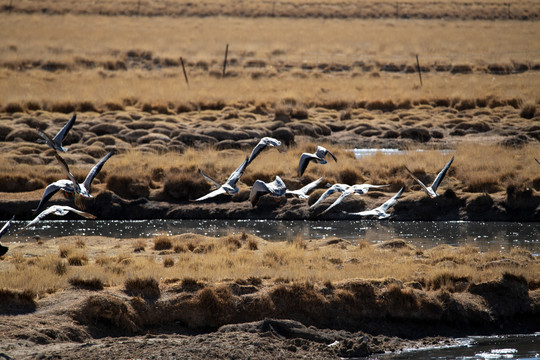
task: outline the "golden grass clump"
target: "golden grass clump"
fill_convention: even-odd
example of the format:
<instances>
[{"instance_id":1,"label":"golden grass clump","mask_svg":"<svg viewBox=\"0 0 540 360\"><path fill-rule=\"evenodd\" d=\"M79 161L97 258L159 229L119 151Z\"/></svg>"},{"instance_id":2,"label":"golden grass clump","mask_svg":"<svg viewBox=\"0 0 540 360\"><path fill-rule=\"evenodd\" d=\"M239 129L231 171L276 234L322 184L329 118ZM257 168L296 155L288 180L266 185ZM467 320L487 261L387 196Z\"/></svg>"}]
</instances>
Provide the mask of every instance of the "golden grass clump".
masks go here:
<instances>
[{"instance_id":1,"label":"golden grass clump","mask_svg":"<svg viewBox=\"0 0 540 360\"><path fill-rule=\"evenodd\" d=\"M160 235L155 238L154 239L154 250L168 250L173 248L173 243L171 237L167 235Z\"/></svg>"},{"instance_id":2,"label":"golden grass clump","mask_svg":"<svg viewBox=\"0 0 540 360\"><path fill-rule=\"evenodd\" d=\"M163 259L163 266L166 267L170 267L174 266L175 262L174 258L169 256Z\"/></svg>"},{"instance_id":3,"label":"golden grass clump","mask_svg":"<svg viewBox=\"0 0 540 360\"><path fill-rule=\"evenodd\" d=\"M92 290L96 291L103 290L104 286L103 281L98 278L94 278L86 279L76 276L78 277L72 277L68 279L68 282L74 287L83 289Z\"/></svg>"},{"instance_id":4,"label":"golden grass clump","mask_svg":"<svg viewBox=\"0 0 540 360\"><path fill-rule=\"evenodd\" d=\"M124 285L125 287L125 292L131 296L139 296L145 298L159 298L160 294L159 284L157 280L151 277L140 278L138 277L136 278L131 278L126 280Z\"/></svg>"},{"instance_id":5,"label":"golden grass clump","mask_svg":"<svg viewBox=\"0 0 540 360\"><path fill-rule=\"evenodd\" d=\"M75 252L69 254L67 257L68 264L71 266L82 266L87 264L88 262L88 257L86 253L82 251L73 251Z\"/></svg>"}]
</instances>

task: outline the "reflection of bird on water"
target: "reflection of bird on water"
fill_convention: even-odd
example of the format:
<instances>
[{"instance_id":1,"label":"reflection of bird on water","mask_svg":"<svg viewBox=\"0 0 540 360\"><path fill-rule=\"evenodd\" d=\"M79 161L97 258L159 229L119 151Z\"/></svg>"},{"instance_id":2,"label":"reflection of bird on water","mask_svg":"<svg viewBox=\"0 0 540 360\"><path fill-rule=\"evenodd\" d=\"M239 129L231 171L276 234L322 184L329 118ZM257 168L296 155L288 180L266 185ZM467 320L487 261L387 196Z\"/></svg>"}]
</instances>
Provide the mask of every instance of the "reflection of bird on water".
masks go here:
<instances>
[{"instance_id":1,"label":"reflection of bird on water","mask_svg":"<svg viewBox=\"0 0 540 360\"><path fill-rule=\"evenodd\" d=\"M402 187L395 195L380 206L371 210L369 210L353 213L345 213L349 215L372 216L378 216L378 219L385 219L391 216L386 211L397 202L402 193L404 188Z\"/></svg>"},{"instance_id":2,"label":"reflection of bird on water","mask_svg":"<svg viewBox=\"0 0 540 360\"><path fill-rule=\"evenodd\" d=\"M249 199L253 207L257 204L261 196L268 194L272 195L276 199L281 196L285 195L286 191L286 185L278 175L273 182L266 183L260 180L256 180L251 190L250 194Z\"/></svg>"},{"instance_id":3,"label":"reflection of bird on water","mask_svg":"<svg viewBox=\"0 0 540 360\"><path fill-rule=\"evenodd\" d=\"M66 197L73 196L76 204L79 208L84 208L81 197L88 198L92 198L90 191L91 184L96 175L97 175L105 163L115 152L111 151L106 155L91 169L83 183L79 183L70 172L67 163L55 152L55 157L68 177L69 179L59 180L47 186L41 200L36 209L34 209L34 213L37 213L44 205L58 190L62 190L67 194Z\"/></svg>"},{"instance_id":4,"label":"reflection of bird on water","mask_svg":"<svg viewBox=\"0 0 540 360\"><path fill-rule=\"evenodd\" d=\"M310 197L306 194L309 192L313 189L322 181L323 177L320 178L312 182L297 190L286 190L286 195L294 195L300 197L298 198L307 199Z\"/></svg>"},{"instance_id":5,"label":"reflection of bird on water","mask_svg":"<svg viewBox=\"0 0 540 360\"><path fill-rule=\"evenodd\" d=\"M14 214L13 217L4 225L0 231L0 238L7 232L11 225L11 222L14 220L15 216ZM2 256L6 254L9 248L0 244L0 256Z\"/></svg>"},{"instance_id":6,"label":"reflection of bird on water","mask_svg":"<svg viewBox=\"0 0 540 360\"><path fill-rule=\"evenodd\" d=\"M254 148L248 159L247 164L248 166L267 146L271 146L273 147L282 145L280 144L282 143L278 140L270 137L263 137L259 142Z\"/></svg>"},{"instance_id":7,"label":"reflection of bird on water","mask_svg":"<svg viewBox=\"0 0 540 360\"><path fill-rule=\"evenodd\" d=\"M361 195L366 194L369 190L371 188L379 188L389 186L387 185L381 185L361 184L357 184L352 186L351 186L341 193L341 195L330 206L322 212L320 213L322 214L328 211L339 204L340 203L347 197L350 195L354 194Z\"/></svg>"},{"instance_id":8,"label":"reflection of bird on water","mask_svg":"<svg viewBox=\"0 0 540 360\"><path fill-rule=\"evenodd\" d=\"M84 217L91 219L95 219L97 217L92 214L67 206L53 205L43 211L29 223L23 228L19 231L22 231L31 226L35 224L41 220L46 216L50 214L55 214L60 216L64 216L70 211L74 212Z\"/></svg>"},{"instance_id":9,"label":"reflection of bird on water","mask_svg":"<svg viewBox=\"0 0 540 360\"><path fill-rule=\"evenodd\" d=\"M315 203L310 206L311 209L319 204L330 195L336 192L340 192L342 193L346 191L350 186L351 185L343 184L334 184L327 190L323 193Z\"/></svg>"},{"instance_id":10,"label":"reflection of bird on water","mask_svg":"<svg viewBox=\"0 0 540 360\"><path fill-rule=\"evenodd\" d=\"M48 146L57 151L65 152L69 149L62 147L62 143L68 132L72 127L75 122L76 118L76 114L75 113L65 126L57 133L55 137L51 139L48 135L44 133L37 129L38 134L42 137L44 141Z\"/></svg>"},{"instance_id":11,"label":"reflection of bird on water","mask_svg":"<svg viewBox=\"0 0 540 360\"><path fill-rule=\"evenodd\" d=\"M322 164L326 164L328 162L324 158L326 154L330 154L333 159L337 162L337 158L328 150L322 146L318 146L316 152L312 154L313 153L302 153L299 163L297 174L298 176L302 176L308 165L312 161Z\"/></svg>"},{"instance_id":12,"label":"reflection of bird on water","mask_svg":"<svg viewBox=\"0 0 540 360\"><path fill-rule=\"evenodd\" d=\"M225 184L221 185L215 180L207 175L201 170L199 169L200 174L209 181L212 182L217 189L204 196L201 197L193 201L200 201L217 196L218 195L228 193L226 194L233 195L239 192L239 188L235 186L237 182L243 174L247 166L248 162L247 156L243 163L230 175Z\"/></svg>"},{"instance_id":13,"label":"reflection of bird on water","mask_svg":"<svg viewBox=\"0 0 540 360\"><path fill-rule=\"evenodd\" d=\"M437 189L439 185L445 176L448 170L454 159L454 157L451 158L451 159L439 173L433 182L431 186L427 187L407 168L405 168L413 178L416 181L421 185L423 190L432 198L438 197L439 196L436 192Z\"/></svg>"}]
</instances>

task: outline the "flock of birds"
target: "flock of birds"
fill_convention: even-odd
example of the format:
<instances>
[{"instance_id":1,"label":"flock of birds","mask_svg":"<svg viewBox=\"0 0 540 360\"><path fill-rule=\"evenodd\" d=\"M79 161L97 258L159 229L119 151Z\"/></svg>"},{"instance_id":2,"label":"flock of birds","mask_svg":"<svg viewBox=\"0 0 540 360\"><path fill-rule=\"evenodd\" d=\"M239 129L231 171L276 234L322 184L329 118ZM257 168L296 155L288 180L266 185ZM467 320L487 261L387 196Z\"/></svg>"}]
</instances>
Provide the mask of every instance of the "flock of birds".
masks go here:
<instances>
[{"instance_id":1,"label":"flock of birds","mask_svg":"<svg viewBox=\"0 0 540 360\"><path fill-rule=\"evenodd\" d=\"M57 152L65 153L69 150L61 145L68 132L72 128L76 118L76 113L53 138L38 130L41 143L45 143L54 150L55 158L68 178L59 180L48 185L37 207L34 211L35 218L17 232L22 231L38 222L49 214L64 216L70 211L90 219L97 217L85 211L83 199L89 199L93 197L90 193L91 183L109 158L114 155L114 151L109 152L92 168L83 182L79 183L70 171L67 163ZM282 145L279 140L269 137L263 137L253 149L251 153L229 177L223 185L200 170L200 174L214 185L213 191L193 201L200 202L224 194L234 195L240 191L236 184L244 173L248 165L267 147L276 147ZM289 195L304 199L309 199L308 193L321 183L322 177L297 190L289 190L280 177L276 176L274 181L267 183L261 180L256 180L251 188L249 200L254 208L261 197L268 194L277 200L281 197ZM354 194L361 195L365 194L372 188L381 188L389 185L358 184L354 185L342 184L327 185L328 188L310 208L316 207L329 196L337 192L341 193L339 197L320 214L326 213L338 205L347 197ZM319 145L314 153L302 153L298 166L297 175L302 176L310 163L326 164L325 156L329 155L337 163L337 159L329 150ZM397 202L403 191L403 187L394 195L377 208L346 214L361 216L373 216L383 220L391 216L387 211ZM453 156L439 173L431 185L427 186L408 169L406 169L427 195L433 198L437 197L437 189L455 158ZM68 206L54 205L40 212L50 198L60 190L69 198L73 198L75 204L79 209ZM0 238L8 231L14 219L14 215L3 227L0 231ZM0 244L0 257L7 252L8 248ZM540 165L540 160L536 160Z\"/></svg>"}]
</instances>

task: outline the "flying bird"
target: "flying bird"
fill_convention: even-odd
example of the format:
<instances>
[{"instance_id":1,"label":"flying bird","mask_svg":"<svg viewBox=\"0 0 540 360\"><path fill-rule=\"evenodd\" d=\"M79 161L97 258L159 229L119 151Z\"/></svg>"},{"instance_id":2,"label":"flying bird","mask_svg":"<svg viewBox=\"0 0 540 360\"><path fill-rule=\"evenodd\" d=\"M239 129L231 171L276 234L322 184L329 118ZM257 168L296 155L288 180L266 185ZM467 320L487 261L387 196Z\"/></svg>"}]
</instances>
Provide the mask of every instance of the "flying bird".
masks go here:
<instances>
[{"instance_id":1,"label":"flying bird","mask_svg":"<svg viewBox=\"0 0 540 360\"><path fill-rule=\"evenodd\" d=\"M312 153L302 153L299 163L298 170L297 172L298 176L302 176L308 165L310 161L314 161L314 162L322 164L326 164L328 162L324 158L328 153L337 163L337 158L328 150L322 146L318 146L316 152L311 154Z\"/></svg>"},{"instance_id":2,"label":"flying bird","mask_svg":"<svg viewBox=\"0 0 540 360\"><path fill-rule=\"evenodd\" d=\"M286 194L289 195L294 195L300 197L298 198L307 199L310 197L306 194L309 192L313 189L322 181L323 177L320 178L312 182L297 190L286 190Z\"/></svg>"},{"instance_id":3,"label":"flying bird","mask_svg":"<svg viewBox=\"0 0 540 360\"><path fill-rule=\"evenodd\" d=\"M431 186L428 187L423 183L406 167L405 168L413 178L413 179L419 183L424 191L428 195L432 198L435 198L439 196L436 192L437 189L447 172L454 159L453 155L452 158L438 174Z\"/></svg>"},{"instance_id":4,"label":"flying bird","mask_svg":"<svg viewBox=\"0 0 540 360\"><path fill-rule=\"evenodd\" d=\"M274 138L268 137L263 137L259 142L254 148L251 153L248 159L247 165L248 165L268 146L274 147L282 145L280 141Z\"/></svg>"},{"instance_id":5,"label":"flying bird","mask_svg":"<svg viewBox=\"0 0 540 360\"><path fill-rule=\"evenodd\" d=\"M84 208L81 197L88 198L94 197L90 193L91 183L102 168L105 163L116 151L111 151L106 155L92 168L83 182L84 183L79 183L70 172L67 164L64 159L60 157L56 152L55 156L62 168L67 175L69 179L59 180L48 185L37 208L33 210L36 214L44 205L57 191L62 190L68 194L73 194L75 198L76 206Z\"/></svg>"},{"instance_id":6,"label":"flying bird","mask_svg":"<svg viewBox=\"0 0 540 360\"><path fill-rule=\"evenodd\" d=\"M0 231L0 238L7 232L11 225L11 222L14 220L15 216L14 214L13 217L4 225ZM0 244L0 256L2 256L6 254L9 248Z\"/></svg>"},{"instance_id":7,"label":"flying bird","mask_svg":"<svg viewBox=\"0 0 540 360\"><path fill-rule=\"evenodd\" d=\"M93 219L97 217L92 214L67 206L53 205L43 211L24 227L18 232L22 231L38 222L48 215L53 214L61 216L65 216L70 211L80 215L86 218Z\"/></svg>"},{"instance_id":8,"label":"flying bird","mask_svg":"<svg viewBox=\"0 0 540 360\"><path fill-rule=\"evenodd\" d=\"M260 180L256 180L252 188L250 193L249 200L254 208L262 195L268 194L272 195L277 201L277 198L286 194L286 186L282 179L278 175L273 182L266 183Z\"/></svg>"},{"instance_id":9,"label":"flying bird","mask_svg":"<svg viewBox=\"0 0 540 360\"><path fill-rule=\"evenodd\" d=\"M358 184L349 187L343 192L341 194L329 207L319 214L320 215L327 212L334 207L341 203L344 199L350 195L354 194L361 195L366 194L369 190L371 188L379 188L389 186L387 185L380 185L362 184Z\"/></svg>"},{"instance_id":10,"label":"flying bird","mask_svg":"<svg viewBox=\"0 0 540 360\"><path fill-rule=\"evenodd\" d=\"M310 206L311 209L319 204L326 198L330 195L336 192L340 192L342 193L346 191L350 186L351 185L343 184L334 184L327 190L323 193L315 203Z\"/></svg>"},{"instance_id":11,"label":"flying bird","mask_svg":"<svg viewBox=\"0 0 540 360\"><path fill-rule=\"evenodd\" d=\"M403 186L395 195L380 206L371 210L369 210L353 213L346 213L350 215L369 216L376 216L380 219L385 219L391 216L387 212L389 208L396 204L403 191Z\"/></svg>"},{"instance_id":12,"label":"flying bird","mask_svg":"<svg viewBox=\"0 0 540 360\"><path fill-rule=\"evenodd\" d=\"M201 197L193 201L200 201L208 199L214 197L218 195L228 193L226 194L233 195L238 193L239 189L236 185L237 182L243 174L247 166L248 162L247 156L244 161L229 177L226 182L222 185L199 169L200 174L206 179L214 184L217 189L204 196Z\"/></svg>"},{"instance_id":13,"label":"flying bird","mask_svg":"<svg viewBox=\"0 0 540 360\"><path fill-rule=\"evenodd\" d=\"M48 135L44 133L37 129L38 134L42 137L44 141L48 146L57 151L63 152L67 152L68 149L62 146L62 143L68 132L72 127L75 122L76 118L76 114L75 113L65 126L57 133L55 137L51 139Z\"/></svg>"}]
</instances>

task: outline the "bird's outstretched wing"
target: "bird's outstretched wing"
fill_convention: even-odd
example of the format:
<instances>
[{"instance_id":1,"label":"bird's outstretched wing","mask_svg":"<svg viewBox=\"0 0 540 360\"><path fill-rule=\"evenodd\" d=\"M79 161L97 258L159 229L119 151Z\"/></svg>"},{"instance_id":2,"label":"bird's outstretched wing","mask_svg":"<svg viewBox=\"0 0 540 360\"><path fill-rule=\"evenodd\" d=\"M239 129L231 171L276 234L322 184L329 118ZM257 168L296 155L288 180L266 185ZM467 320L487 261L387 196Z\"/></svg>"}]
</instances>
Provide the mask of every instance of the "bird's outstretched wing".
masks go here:
<instances>
[{"instance_id":1,"label":"bird's outstretched wing","mask_svg":"<svg viewBox=\"0 0 540 360\"><path fill-rule=\"evenodd\" d=\"M286 190L286 194L288 194L295 195L301 198L306 199L308 198L307 193L309 192L317 186L322 181L323 177L320 178L312 182L297 190Z\"/></svg>"},{"instance_id":2,"label":"bird's outstretched wing","mask_svg":"<svg viewBox=\"0 0 540 360\"><path fill-rule=\"evenodd\" d=\"M46 188L41 200L36 209L33 209L34 213L34 214L41 210L41 209L44 205L55 193L61 189L65 188L72 181L68 180L60 180L53 183L49 184Z\"/></svg>"},{"instance_id":3,"label":"bird's outstretched wing","mask_svg":"<svg viewBox=\"0 0 540 360\"><path fill-rule=\"evenodd\" d=\"M194 200L195 201L201 201L223 194L227 193L227 192L224 188L220 186L219 188L199 198Z\"/></svg>"},{"instance_id":4,"label":"bird's outstretched wing","mask_svg":"<svg viewBox=\"0 0 540 360\"><path fill-rule=\"evenodd\" d=\"M268 146L280 146L281 144L282 143L278 140L270 137L263 137L259 142L254 148L248 159L247 165L248 164L249 165L259 154L261 152Z\"/></svg>"},{"instance_id":5,"label":"bird's outstretched wing","mask_svg":"<svg viewBox=\"0 0 540 360\"><path fill-rule=\"evenodd\" d=\"M302 153L299 163L297 174L298 176L302 176L306 169L310 161L316 158L317 157L312 154L306 153Z\"/></svg>"},{"instance_id":6,"label":"bird's outstretched wing","mask_svg":"<svg viewBox=\"0 0 540 360\"><path fill-rule=\"evenodd\" d=\"M36 130L39 136L43 139L46 144L54 150L57 150L57 148L53 139L52 139L46 134L39 130ZM39 142L43 143L44 142L38 141Z\"/></svg>"},{"instance_id":7,"label":"bird's outstretched wing","mask_svg":"<svg viewBox=\"0 0 540 360\"><path fill-rule=\"evenodd\" d=\"M333 158L335 162L337 162L337 158L327 149L321 146L318 146L316 151L314 155L322 159L328 154Z\"/></svg>"},{"instance_id":8,"label":"bird's outstretched wing","mask_svg":"<svg viewBox=\"0 0 540 360\"><path fill-rule=\"evenodd\" d=\"M234 188L235 187L237 182L243 174L248 164L248 157L246 157L246 158L242 164L230 175L225 184L229 184L230 186Z\"/></svg>"},{"instance_id":9,"label":"bird's outstretched wing","mask_svg":"<svg viewBox=\"0 0 540 360\"><path fill-rule=\"evenodd\" d=\"M257 204L261 196L266 195L264 194L270 193L270 189L266 183L260 180L256 180L254 183L250 192L249 199L253 207Z\"/></svg>"},{"instance_id":10,"label":"bird's outstretched wing","mask_svg":"<svg viewBox=\"0 0 540 360\"><path fill-rule=\"evenodd\" d=\"M415 181L419 183L426 193L429 194L429 190L428 189L424 184L424 183L417 178L412 172L412 171L405 167L406 171L410 174Z\"/></svg>"},{"instance_id":11,"label":"bird's outstretched wing","mask_svg":"<svg viewBox=\"0 0 540 360\"><path fill-rule=\"evenodd\" d=\"M0 231L0 238L7 232L11 225L11 222L14 220L15 216L14 214L11 219L4 225Z\"/></svg>"},{"instance_id":12,"label":"bird's outstretched wing","mask_svg":"<svg viewBox=\"0 0 540 360\"><path fill-rule=\"evenodd\" d=\"M213 186L218 188L222 185L215 180L206 174L200 169L199 168L199 173L207 180L212 183L213 183Z\"/></svg>"},{"instance_id":13,"label":"bird's outstretched wing","mask_svg":"<svg viewBox=\"0 0 540 360\"><path fill-rule=\"evenodd\" d=\"M334 184L336 185L332 185L329 189L325 191L315 203L310 206L312 208L316 206L329 196L335 192L344 192L350 186L345 186L341 184Z\"/></svg>"},{"instance_id":14,"label":"bird's outstretched wing","mask_svg":"<svg viewBox=\"0 0 540 360\"><path fill-rule=\"evenodd\" d=\"M62 216L66 215L70 211L74 212L87 218L93 219L97 218L94 215L68 206L53 205L43 211L38 215L24 227L18 232L22 231L35 224L41 220L48 215L52 213Z\"/></svg>"},{"instance_id":15,"label":"bird's outstretched wing","mask_svg":"<svg viewBox=\"0 0 540 360\"><path fill-rule=\"evenodd\" d=\"M84 188L85 187L87 191L91 191L90 190L91 183L95 177L101 170L103 166L108 159L115 154L115 151L112 151L107 154L91 169L83 183Z\"/></svg>"},{"instance_id":16,"label":"bird's outstretched wing","mask_svg":"<svg viewBox=\"0 0 540 360\"><path fill-rule=\"evenodd\" d=\"M71 173L67 164L63 158L57 153L55 151L55 157L70 180L72 181L74 189L76 193L80 193L80 187L76 179L75 178Z\"/></svg>"},{"instance_id":17,"label":"bird's outstretched wing","mask_svg":"<svg viewBox=\"0 0 540 360\"><path fill-rule=\"evenodd\" d=\"M397 203L398 199L402 194L404 189L404 187L402 187L395 195L384 203L379 207L383 212L385 212L391 207Z\"/></svg>"},{"instance_id":18,"label":"bird's outstretched wing","mask_svg":"<svg viewBox=\"0 0 540 360\"><path fill-rule=\"evenodd\" d=\"M68 132L73 126L75 122L76 118L76 114L74 114L68 122L57 134L53 139L53 141L57 144L59 149L62 149L62 143L66 136Z\"/></svg>"},{"instance_id":19,"label":"bird's outstretched wing","mask_svg":"<svg viewBox=\"0 0 540 360\"><path fill-rule=\"evenodd\" d=\"M441 181L442 181L446 174L448 170L454 159L454 156L452 156L452 157L448 163L445 166L439 173L433 182L433 183L431 186L432 190L435 192L437 189Z\"/></svg>"}]
</instances>

